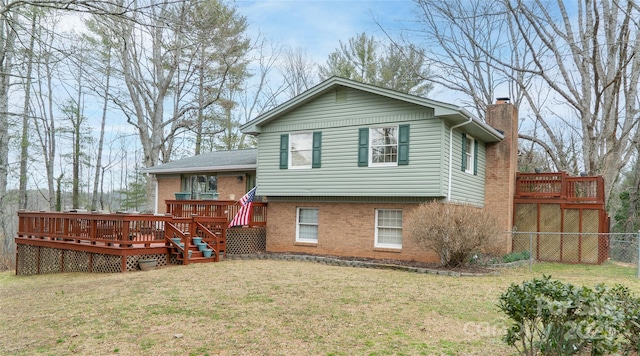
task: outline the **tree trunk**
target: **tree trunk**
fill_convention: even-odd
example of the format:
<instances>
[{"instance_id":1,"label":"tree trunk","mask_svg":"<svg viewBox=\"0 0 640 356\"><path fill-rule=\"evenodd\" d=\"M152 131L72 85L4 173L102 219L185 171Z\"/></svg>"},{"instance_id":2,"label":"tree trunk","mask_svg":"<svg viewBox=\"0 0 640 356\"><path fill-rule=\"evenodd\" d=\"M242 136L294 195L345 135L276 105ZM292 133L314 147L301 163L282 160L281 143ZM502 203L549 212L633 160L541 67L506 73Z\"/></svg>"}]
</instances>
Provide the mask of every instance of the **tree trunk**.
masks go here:
<instances>
[{"instance_id":1,"label":"tree trunk","mask_svg":"<svg viewBox=\"0 0 640 356\"><path fill-rule=\"evenodd\" d=\"M27 170L29 154L28 150L29 146L29 135L31 88L31 81L34 57L33 54L34 52L35 36L31 36L28 51L26 55L27 63L27 70L25 76L24 101L22 123L21 150L20 163L19 196L19 203L18 205L20 209L27 209ZM35 34L36 18L35 12L32 16L31 33Z\"/></svg>"},{"instance_id":2,"label":"tree trunk","mask_svg":"<svg viewBox=\"0 0 640 356\"><path fill-rule=\"evenodd\" d=\"M107 115L109 93L111 74L111 47L107 47L106 69L106 73L103 105L102 112L102 116L100 132L99 136L98 149L92 195L91 207L91 211L97 210L98 196L98 190L101 180L101 172L103 175L102 163L102 159L104 140L105 127ZM102 203L101 208L102 210Z\"/></svg>"}]
</instances>

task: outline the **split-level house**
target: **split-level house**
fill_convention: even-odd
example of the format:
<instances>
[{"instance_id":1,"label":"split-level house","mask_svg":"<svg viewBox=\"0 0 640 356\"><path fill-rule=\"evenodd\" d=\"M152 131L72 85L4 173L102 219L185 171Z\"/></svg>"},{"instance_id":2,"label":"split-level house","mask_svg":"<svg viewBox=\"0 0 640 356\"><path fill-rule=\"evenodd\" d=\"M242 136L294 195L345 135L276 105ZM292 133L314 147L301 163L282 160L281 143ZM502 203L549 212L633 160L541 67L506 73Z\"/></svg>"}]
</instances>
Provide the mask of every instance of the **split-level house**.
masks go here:
<instances>
[{"instance_id":1,"label":"split-level house","mask_svg":"<svg viewBox=\"0 0 640 356\"><path fill-rule=\"evenodd\" d=\"M517 151L517 111L513 105L503 102L487 107L486 123L458 106L336 77L333 77L242 126L240 131L256 136L258 141L256 169L258 195L267 197L269 213L267 228L267 252L293 252L436 262L437 255L423 250L405 234L403 227L406 215L422 202L434 200L468 204L493 211L501 217L500 225L507 232L512 224L513 199ZM507 253L511 247L506 234L500 248Z\"/></svg>"}]
</instances>

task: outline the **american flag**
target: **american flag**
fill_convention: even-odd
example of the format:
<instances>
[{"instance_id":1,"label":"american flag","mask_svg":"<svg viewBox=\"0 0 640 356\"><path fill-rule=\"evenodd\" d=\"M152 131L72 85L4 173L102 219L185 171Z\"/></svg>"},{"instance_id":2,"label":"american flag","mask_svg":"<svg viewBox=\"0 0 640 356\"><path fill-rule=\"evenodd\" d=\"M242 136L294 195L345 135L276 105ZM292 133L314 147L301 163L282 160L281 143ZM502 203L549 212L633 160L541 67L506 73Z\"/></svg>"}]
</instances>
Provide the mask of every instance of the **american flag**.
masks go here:
<instances>
[{"instance_id":1,"label":"american flag","mask_svg":"<svg viewBox=\"0 0 640 356\"><path fill-rule=\"evenodd\" d=\"M252 203L255 197L256 191L256 187L254 187L239 200L241 207L228 226L230 227L248 225L250 221Z\"/></svg>"}]
</instances>

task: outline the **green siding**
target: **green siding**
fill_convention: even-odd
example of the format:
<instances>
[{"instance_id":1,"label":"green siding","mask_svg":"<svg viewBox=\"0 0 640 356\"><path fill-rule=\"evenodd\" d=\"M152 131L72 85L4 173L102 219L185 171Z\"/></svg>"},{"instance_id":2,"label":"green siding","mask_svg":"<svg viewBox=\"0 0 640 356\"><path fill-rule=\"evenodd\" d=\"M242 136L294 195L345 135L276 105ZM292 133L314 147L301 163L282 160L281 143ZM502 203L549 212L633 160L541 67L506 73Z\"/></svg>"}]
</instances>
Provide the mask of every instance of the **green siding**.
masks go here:
<instances>
[{"instance_id":1,"label":"green siding","mask_svg":"<svg viewBox=\"0 0 640 356\"><path fill-rule=\"evenodd\" d=\"M336 197L445 197L447 192L448 148L448 128L442 120L433 116L433 110L408 103L386 98L348 88L347 102L337 103L334 90L325 94L264 126L259 137L257 170L259 193L271 197L311 197L315 196ZM408 164L388 167L358 167L359 129L383 124L409 125ZM281 170L279 152L281 135L299 131L313 131L322 131L322 167L315 169L293 169ZM483 185L478 190L477 181L484 180L484 145L480 143L478 174L471 183L453 177L454 185L458 180L463 185L480 191L461 195L477 203L484 200ZM454 135L454 168L460 174L460 132Z\"/></svg>"},{"instance_id":2,"label":"green siding","mask_svg":"<svg viewBox=\"0 0 640 356\"><path fill-rule=\"evenodd\" d=\"M462 167L463 153L462 148L463 144L461 132L457 130L464 128L454 129L453 138L453 150L452 179L451 200L455 202L466 203L482 206L484 205L484 197L485 169L486 165L485 154L485 144L478 141L477 168L477 174L472 174L464 172L459 168Z\"/></svg>"}]
</instances>

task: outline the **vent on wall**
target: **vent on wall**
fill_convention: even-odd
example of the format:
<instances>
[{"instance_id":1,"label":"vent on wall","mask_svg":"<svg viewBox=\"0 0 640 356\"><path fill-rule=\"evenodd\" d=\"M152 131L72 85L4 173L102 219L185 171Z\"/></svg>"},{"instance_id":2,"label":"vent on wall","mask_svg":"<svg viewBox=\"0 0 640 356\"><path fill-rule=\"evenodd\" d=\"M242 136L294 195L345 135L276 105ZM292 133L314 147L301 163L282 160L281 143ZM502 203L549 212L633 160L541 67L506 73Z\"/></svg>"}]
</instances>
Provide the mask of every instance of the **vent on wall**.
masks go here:
<instances>
[{"instance_id":1,"label":"vent on wall","mask_svg":"<svg viewBox=\"0 0 640 356\"><path fill-rule=\"evenodd\" d=\"M347 88L345 87L338 87L336 90L335 95L336 93L336 103L343 103L347 101Z\"/></svg>"}]
</instances>

